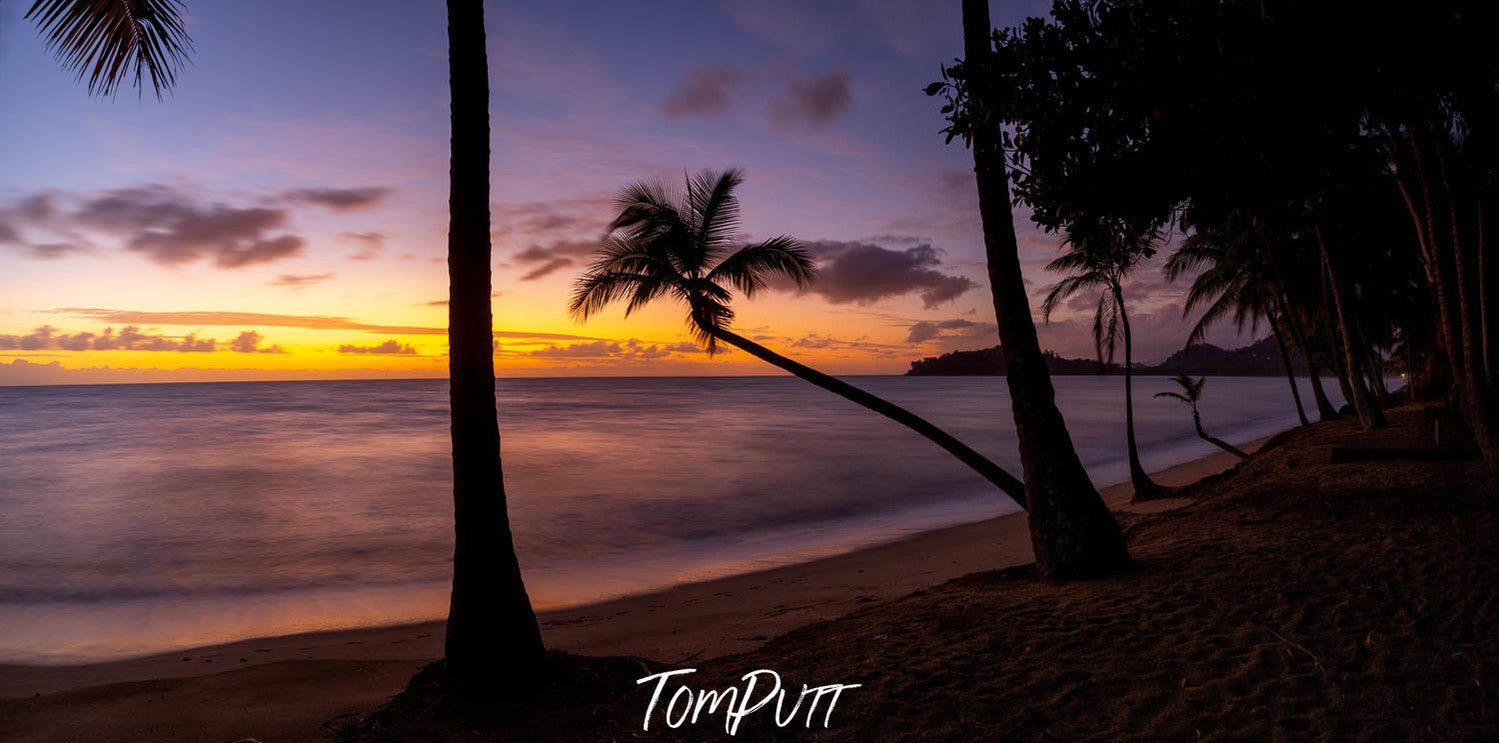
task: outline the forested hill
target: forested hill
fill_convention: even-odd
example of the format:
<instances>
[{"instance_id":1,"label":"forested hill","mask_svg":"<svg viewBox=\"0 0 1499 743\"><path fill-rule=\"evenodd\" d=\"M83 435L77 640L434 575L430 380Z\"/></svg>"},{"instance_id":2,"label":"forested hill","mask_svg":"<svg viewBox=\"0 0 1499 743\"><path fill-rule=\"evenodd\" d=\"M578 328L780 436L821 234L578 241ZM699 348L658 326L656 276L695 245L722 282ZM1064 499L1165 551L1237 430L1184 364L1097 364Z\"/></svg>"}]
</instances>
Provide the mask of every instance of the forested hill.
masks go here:
<instances>
[{"instance_id":1,"label":"forested hill","mask_svg":"<svg viewBox=\"0 0 1499 743\"><path fill-rule=\"evenodd\" d=\"M1284 374L1283 362L1272 337L1268 337L1239 349L1225 349L1209 344L1198 344L1174 353L1158 365L1136 364L1135 371L1139 374L1167 375L1183 372L1193 375L1214 376L1270 376ZM995 347L969 351L956 351L912 362L907 376L940 375L1002 375L1004 362L1002 349ZM1045 354L1052 375L1094 375L1102 373L1121 373L1122 367L1116 363L1103 367L1094 359L1067 359L1049 352ZM1293 353L1293 364L1298 374L1304 371L1303 365L1298 357Z\"/></svg>"}]
</instances>

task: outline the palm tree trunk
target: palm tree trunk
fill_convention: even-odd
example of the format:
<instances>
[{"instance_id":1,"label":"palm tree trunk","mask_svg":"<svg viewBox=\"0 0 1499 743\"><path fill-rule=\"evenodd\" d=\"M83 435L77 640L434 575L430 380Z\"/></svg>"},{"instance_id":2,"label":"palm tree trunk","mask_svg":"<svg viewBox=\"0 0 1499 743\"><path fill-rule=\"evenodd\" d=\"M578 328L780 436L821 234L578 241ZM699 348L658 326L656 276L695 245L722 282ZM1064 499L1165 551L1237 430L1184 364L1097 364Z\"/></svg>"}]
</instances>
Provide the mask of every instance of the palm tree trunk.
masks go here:
<instances>
[{"instance_id":1,"label":"palm tree trunk","mask_svg":"<svg viewBox=\"0 0 1499 743\"><path fill-rule=\"evenodd\" d=\"M1464 225L1459 213L1458 199L1449 171L1445 153L1447 142L1445 136L1437 140L1434 148L1442 188L1448 208L1451 233L1450 246L1454 261L1454 278L1458 291L1459 328L1464 361L1461 369L1466 411L1465 419L1486 460L1491 463L1499 463L1499 414L1496 410L1486 364L1487 350L1484 346L1479 315L1479 301L1473 297L1477 277L1470 274L1462 236Z\"/></svg>"},{"instance_id":2,"label":"palm tree trunk","mask_svg":"<svg viewBox=\"0 0 1499 743\"><path fill-rule=\"evenodd\" d=\"M448 0L450 58L451 126L449 265L450 402L455 534L453 580L444 651L450 689L464 695L528 680L529 673L544 664L545 655L539 629L522 578L510 531L501 465L493 364L490 261L488 72L482 0Z\"/></svg>"},{"instance_id":3,"label":"palm tree trunk","mask_svg":"<svg viewBox=\"0 0 1499 743\"><path fill-rule=\"evenodd\" d=\"M1320 314L1328 340L1328 353L1327 357L1335 379L1339 386L1345 405L1352 405L1353 395L1352 389L1348 381L1349 374L1343 363L1341 352L1341 341L1333 319L1332 301L1324 267L1320 271L1323 280L1319 281L1322 296L1322 305Z\"/></svg>"},{"instance_id":4,"label":"palm tree trunk","mask_svg":"<svg viewBox=\"0 0 1499 743\"><path fill-rule=\"evenodd\" d=\"M1305 337L1294 314L1290 312L1289 290L1277 258L1264 227L1256 220L1255 224L1278 286L1275 296L1280 312L1305 363L1318 409L1319 420L1324 421L1338 418L1336 409L1332 406L1323 389L1318 371ZM1293 378L1292 386L1293 394L1297 396L1298 414L1303 426L1308 422L1301 405ZM1284 350L1283 338L1277 336L1277 341ZM1274 328L1274 318L1270 317L1272 325Z\"/></svg>"},{"instance_id":5,"label":"palm tree trunk","mask_svg":"<svg viewBox=\"0 0 1499 743\"><path fill-rule=\"evenodd\" d=\"M1112 288L1120 318L1124 341L1124 371L1126 407L1127 450L1133 491L1132 500L1139 501L1159 497L1165 493L1165 489L1150 478L1140 461L1135 430L1132 381L1132 335L1121 287L1116 283Z\"/></svg>"},{"instance_id":6,"label":"palm tree trunk","mask_svg":"<svg viewBox=\"0 0 1499 743\"><path fill-rule=\"evenodd\" d=\"M1317 224L1314 228L1323 265L1330 283L1338 328L1343 339L1343 352L1353 398L1352 402L1364 429L1382 428L1388 425L1381 409L1375 405L1359 371L1360 365L1353 347L1354 339L1351 333L1348 311L1343 297L1344 291L1338 279L1321 227Z\"/></svg>"},{"instance_id":7,"label":"palm tree trunk","mask_svg":"<svg viewBox=\"0 0 1499 743\"><path fill-rule=\"evenodd\" d=\"M1283 294L1278 297L1282 316L1291 332L1292 340L1300 351L1305 363L1320 421L1332 420L1339 417L1336 409L1331 403L1324 390L1319 370L1319 365L1307 342L1307 338L1295 316L1289 309L1289 302Z\"/></svg>"},{"instance_id":8,"label":"palm tree trunk","mask_svg":"<svg viewBox=\"0 0 1499 743\"><path fill-rule=\"evenodd\" d=\"M970 76L969 103L975 122L971 142L989 277L1024 475L1031 537L1039 574L1058 579L1113 574L1128 568L1130 561L1123 534L1085 472L1055 401L1055 393L1037 337L1021 272L1011 210L1005 159L996 124L988 123L987 112L992 60L991 28L987 0L963 0L964 49Z\"/></svg>"},{"instance_id":9,"label":"palm tree trunk","mask_svg":"<svg viewBox=\"0 0 1499 743\"><path fill-rule=\"evenodd\" d=\"M1301 426L1309 425L1309 421L1305 413L1294 371L1294 367L1286 345L1284 335L1273 312L1269 317L1270 324L1275 338L1276 344L1282 358L1284 368L1290 387Z\"/></svg>"},{"instance_id":10,"label":"palm tree trunk","mask_svg":"<svg viewBox=\"0 0 1499 743\"><path fill-rule=\"evenodd\" d=\"M1228 452L1242 459L1248 459L1249 455L1241 450L1215 437L1209 436L1205 431L1200 420L1200 415L1194 406L1193 411L1194 426L1199 437L1223 450Z\"/></svg>"},{"instance_id":11,"label":"palm tree trunk","mask_svg":"<svg viewBox=\"0 0 1499 743\"><path fill-rule=\"evenodd\" d=\"M819 387L865 407L907 427L933 442L974 470L1005 493L1024 509L1026 508L1024 484L1001 467L935 425L903 408L836 378L796 362L727 329L710 329L711 335Z\"/></svg>"}]
</instances>

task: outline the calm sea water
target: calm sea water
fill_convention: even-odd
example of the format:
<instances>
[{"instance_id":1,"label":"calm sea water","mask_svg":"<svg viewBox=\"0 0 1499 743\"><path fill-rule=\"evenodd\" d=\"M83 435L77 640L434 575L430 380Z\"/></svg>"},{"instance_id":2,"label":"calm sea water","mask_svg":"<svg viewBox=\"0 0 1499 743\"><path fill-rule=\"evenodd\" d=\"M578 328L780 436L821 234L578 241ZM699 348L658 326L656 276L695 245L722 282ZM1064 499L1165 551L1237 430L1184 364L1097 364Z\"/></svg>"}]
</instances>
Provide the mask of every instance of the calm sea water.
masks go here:
<instances>
[{"instance_id":1,"label":"calm sea water","mask_svg":"<svg viewBox=\"0 0 1499 743\"><path fill-rule=\"evenodd\" d=\"M445 612L452 540L446 382L425 380L0 388L0 662L60 662L121 657L254 636L440 618ZM1016 510L1007 498L934 445L894 423L793 378L505 379L498 383L505 472L517 543L531 596L539 608L572 605L814 557ZM850 380L931 419L1019 474L1015 440L1003 378L864 377ZM1057 393L1081 456L1100 487L1126 479L1120 378L1060 377ZM1204 419L1210 433L1236 443L1284 430L1296 422L1284 378L1213 378L1205 386ZM1194 435L1186 407L1150 396L1171 384L1163 377L1137 380L1137 419L1145 465L1157 470L1217 451Z\"/></svg>"}]
</instances>

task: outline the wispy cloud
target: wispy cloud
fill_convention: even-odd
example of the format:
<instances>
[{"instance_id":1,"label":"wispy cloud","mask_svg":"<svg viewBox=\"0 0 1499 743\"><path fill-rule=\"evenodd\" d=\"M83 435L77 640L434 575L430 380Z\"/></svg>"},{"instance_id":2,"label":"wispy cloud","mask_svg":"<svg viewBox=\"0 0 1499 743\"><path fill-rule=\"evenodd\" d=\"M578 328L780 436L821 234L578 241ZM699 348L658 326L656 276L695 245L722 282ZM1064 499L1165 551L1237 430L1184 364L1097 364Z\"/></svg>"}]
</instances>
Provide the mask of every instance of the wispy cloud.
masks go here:
<instances>
[{"instance_id":1,"label":"wispy cloud","mask_svg":"<svg viewBox=\"0 0 1499 743\"><path fill-rule=\"evenodd\" d=\"M247 326L292 327L325 330L351 330L380 334L405 335L447 335L447 328L362 323L345 317L238 312L200 311L159 312L93 308L60 308L50 311L56 314L90 318L103 322L179 326ZM551 340L601 340L595 337L558 333L509 330L495 330L494 337L501 338Z\"/></svg>"},{"instance_id":2,"label":"wispy cloud","mask_svg":"<svg viewBox=\"0 0 1499 743\"><path fill-rule=\"evenodd\" d=\"M769 109L772 121L785 125L825 126L852 107L853 101L849 76L845 70L839 68L822 75L791 81L783 98L771 102Z\"/></svg>"},{"instance_id":3,"label":"wispy cloud","mask_svg":"<svg viewBox=\"0 0 1499 743\"><path fill-rule=\"evenodd\" d=\"M735 105L734 94L741 79L741 73L732 63L703 67L695 67L687 70L677 88L659 103L661 112L671 118L700 117L714 116L728 112Z\"/></svg>"},{"instance_id":4,"label":"wispy cloud","mask_svg":"<svg viewBox=\"0 0 1499 743\"><path fill-rule=\"evenodd\" d=\"M321 274L282 274L270 283L275 286L298 288L324 282L334 277L334 273L325 273Z\"/></svg>"},{"instance_id":5,"label":"wispy cloud","mask_svg":"<svg viewBox=\"0 0 1499 743\"><path fill-rule=\"evenodd\" d=\"M379 344L364 346L353 344L340 345L337 352L344 354L406 355L414 355L418 353L416 349L408 344L403 344L393 339Z\"/></svg>"}]
</instances>

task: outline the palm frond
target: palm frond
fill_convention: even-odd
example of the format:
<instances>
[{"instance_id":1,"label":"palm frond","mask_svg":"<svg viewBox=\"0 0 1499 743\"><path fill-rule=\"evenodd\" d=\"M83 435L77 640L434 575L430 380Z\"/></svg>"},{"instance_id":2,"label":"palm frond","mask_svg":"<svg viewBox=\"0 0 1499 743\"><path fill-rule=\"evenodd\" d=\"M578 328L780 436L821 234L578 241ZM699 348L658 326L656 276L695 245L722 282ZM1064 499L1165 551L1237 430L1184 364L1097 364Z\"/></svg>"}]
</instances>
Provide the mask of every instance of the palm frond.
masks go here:
<instances>
[{"instance_id":1,"label":"palm frond","mask_svg":"<svg viewBox=\"0 0 1499 743\"><path fill-rule=\"evenodd\" d=\"M1086 289L1095 288L1102 290L1108 288L1110 284L1108 277L1100 272L1090 272L1064 278L1049 291L1043 302L1042 308L1044 321L1048 322L1055 309L1061 302Z\"/></svg>"},{"instance_id":2,"label":"palm frond","mask_svg":"<svg viewBox=\"0 0 1499 743\"><path fill-rule=\"evenodd\" d=\"M185 29L180 0L36 0L24 17L34 19L46 42L47 48L64 68L75 73L78 81L86 80L89 95L112 96L124 80L133 78L133 86L142 90L146 78L159 99L175 85L177 70L187 63L193 45Z\"/></svg>"},{"instance_id":3,"label":"palm frond","mask_svg":"<svg viewBox=\"0 0 1499 743\"><path fill-rule=\"evenodd\" d=\"M740 226L738 201L734 194L735 189L743 182L743 173L735 168L720 173L709 170L701 172L689 180L687 205L692 213L696 229L696 240L703 245L706 259L713 260L717 255L738 232Z\"/></svg>"},{"instance_id":4,"label":"palm frond","mask_svg":"<svg viewBox=\"0 0 1499 743\"><path fill-rule=\"evenodd\" d=\"M670 289L671 285L651 275L613 271L589 271L576 280L569 303L569 314L579 321L585 321L591 316L599 313L612 303L629 298L628 313Z\"/></svg>"},{"instance_id":5,"label":"palm frond","mask_svg":"<svg viewBox=\"0 0 1499 743\"><path fill-rule=\"evenodd\" d=\"M1189 405L1193 402L1181 393L1169 391L1164 392L1159 392L1154 395L1155 398L1168 398L1177 400Z\"/></svg>"},{"instance_id":6,"label":"palm frond","mask_svg":"<svg viewBox=\"0 0 1499 743\"><path fill-rule=\"evenodd\" d=\"M781 276L794 282L798 288L805 288L815 279L816 264L799 242L788 236L778 236L758 244L747 246L728 256L709 272L707 278L715 282L728 284L741 292L747 297L752 297L766 286L766 279L771 276Z\"/></svg>"}]
</instances>

